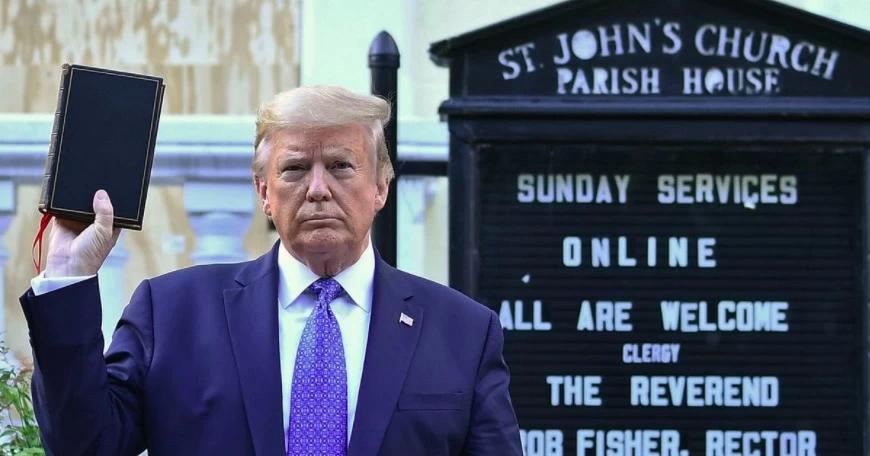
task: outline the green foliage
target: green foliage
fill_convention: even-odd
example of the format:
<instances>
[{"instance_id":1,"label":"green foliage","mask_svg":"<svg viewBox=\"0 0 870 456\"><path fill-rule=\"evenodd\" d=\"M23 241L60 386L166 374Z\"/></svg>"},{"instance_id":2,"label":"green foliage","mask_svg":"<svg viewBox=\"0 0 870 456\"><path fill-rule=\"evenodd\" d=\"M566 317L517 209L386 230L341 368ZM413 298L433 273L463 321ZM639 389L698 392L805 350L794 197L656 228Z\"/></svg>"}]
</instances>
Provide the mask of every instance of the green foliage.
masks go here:
<instances>
[{"instance_id":1,"label":"green foliage","mask_svg":"<svg viewBox=\"0 0 870 456\"><path fill-rule=\"evenodd\" d=\"M18 455L22 456L45 455L41 442L30 395L31 389L31 374L29 370L16 368L14 363L9 361L11 356L5 346L0 345L0 456Z\"/></svg>"}]
</instances>

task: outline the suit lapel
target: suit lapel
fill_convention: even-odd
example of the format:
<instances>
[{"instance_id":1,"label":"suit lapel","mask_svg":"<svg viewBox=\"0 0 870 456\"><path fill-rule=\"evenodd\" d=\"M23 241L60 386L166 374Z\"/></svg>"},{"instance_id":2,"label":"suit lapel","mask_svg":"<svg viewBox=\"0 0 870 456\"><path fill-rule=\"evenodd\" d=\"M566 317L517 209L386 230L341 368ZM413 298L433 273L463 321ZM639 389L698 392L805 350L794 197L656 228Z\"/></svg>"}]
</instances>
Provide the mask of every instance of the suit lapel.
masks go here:
<instances>
[{"instance_id":1,"label":"suit lapel","mask_svg":"<svg viewBox=\"0 0 870 456\"><path fill-rule=\"evenodd\" d=\"M423 321L423 308L411 302L412 296L410 288L401 274L381 260L378 255L374 279L372 312L363 371L348 456L377 455L394 410L416 347ZM400 317L403 313L414 320L411 325L400 322Z\"/></svg>"},{"instance_id":2,"label":"suit lapel","mask_svg":"<svg viewBox=\"0 0 870 456\"><path fill-rule=\"evenodd\" d=\"M248 423L256 455L275 455L285 453L283 423L282 394L278 336L277 295L278 279L276 254L279 243L270 252L243 268L235 279L241 287L224 290L224 306Z\"/></svg>"}]
</instances>

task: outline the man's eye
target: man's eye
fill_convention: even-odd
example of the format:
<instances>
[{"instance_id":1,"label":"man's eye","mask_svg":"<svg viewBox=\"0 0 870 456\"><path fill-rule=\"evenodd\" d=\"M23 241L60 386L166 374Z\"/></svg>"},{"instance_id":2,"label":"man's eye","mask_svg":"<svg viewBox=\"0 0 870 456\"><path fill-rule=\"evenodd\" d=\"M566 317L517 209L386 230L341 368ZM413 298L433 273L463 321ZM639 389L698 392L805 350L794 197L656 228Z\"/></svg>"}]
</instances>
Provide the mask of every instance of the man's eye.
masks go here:
<instances>
[{"instance_id":1,"label":"man's eye","mask_svg":"<svg viewBox=\"0 0 870 456\"><path fill-rule=\"evenodd\" d=\"M289 165L285 166L284 171L302 171L306 168L303 167L305 166L293 164L295 165Z\"/></svg>"},{"instance_id":2,"label":"man's eye","mask_svg":"<svg viewBox=\"0 0 870 456\"><path fill-rule=\"evenodd\" d=\"M341 170L345 170L350 169L353 167L352 166L349 162L345 161L338 161L333 164L332 168L334 169Z\"/></svg>"}]
</instances>

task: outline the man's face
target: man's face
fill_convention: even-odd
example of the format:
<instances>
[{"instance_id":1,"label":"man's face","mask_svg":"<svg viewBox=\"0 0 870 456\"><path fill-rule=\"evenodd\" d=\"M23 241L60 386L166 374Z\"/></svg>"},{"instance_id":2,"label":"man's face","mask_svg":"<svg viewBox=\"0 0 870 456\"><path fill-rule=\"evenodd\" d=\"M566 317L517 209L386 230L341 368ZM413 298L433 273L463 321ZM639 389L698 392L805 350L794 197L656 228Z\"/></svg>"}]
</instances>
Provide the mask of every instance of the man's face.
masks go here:
<instances>
[{"instance_id":1,"label":"man's face","mask_svg":"<svg viewBox=\"0 0 870 456\"><path fill-rule=\"evenodd\" d=\"M368 234L375 215L385 204L388 188L386 181L379 181L375 155L369 130L361 125L353 125L300 132L283 130L272 135L268 141L268 155L262 176L255 176L255 185L265 213L271 217L282 241L294 256L320 275L334 275L349 266L358 259L368 242Z\"/></svg>"}]
</instances>

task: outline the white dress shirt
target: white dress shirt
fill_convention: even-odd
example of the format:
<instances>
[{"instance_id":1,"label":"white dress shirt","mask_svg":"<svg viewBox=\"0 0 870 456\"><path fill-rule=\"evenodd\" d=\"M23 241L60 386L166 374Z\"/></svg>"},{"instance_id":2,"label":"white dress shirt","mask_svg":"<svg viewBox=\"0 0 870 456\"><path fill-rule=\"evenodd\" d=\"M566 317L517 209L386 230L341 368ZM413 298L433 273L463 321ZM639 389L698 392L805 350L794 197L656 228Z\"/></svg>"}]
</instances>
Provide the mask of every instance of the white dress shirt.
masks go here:
<instances>
[{"instance_id":1,"label":"white dress shirt","mask_svg":"<svg viewBox=\"0 0 870 456\"><path fill-rule=\"evenodd\" d=\"M345 357L347 379L348 443L351 435L362 374L370 322L375 262L372 246L370 242L358 261L334 277L345 291L331 303L331 308L338 322L341 331ZM279 350L281 367L283 423L286 435L289 423L290 401L297 349L306 323L315 306L315 295L304 291L319 277L291 255L281 244L278 249L278 265L279 275L278 296ZM35 295L40 295L89 278L94 276L45 278L43 273L30 280Z\"/></svg>"},{"instance_id":2,"label":"white dress shirt","mask_svg":"<svg viewBox=\"0 0 870 456\"><path fill-rule=\"evenodd\" d=\"M95 277L95 275L85 276L54 277L48 278L45 277L45 271L41 271L39 275L31 279L31 288L35 296L39 296L61 288L70 285Z\"/></svg>"},{"instance_id":3,"label":"white dress shirt","mask_svg":"<svg viewBox=\"0 0 870 456\"><path fill-rule=\"evenodd\" d=\"M345 291L331 303L331 308L338 322L342 336L347 375L348 443L351 435L362 374L370 322L375 261L372 247L370 243L358 261L334 277ZM288 428L292 383L298 346L306 323L315 306L315 295L304 291L319 277L291 255L282 245L278 255L279 283L278 290L279 350L281 363L283 422L285 432Z\"/></svg>"}]
</instances>

